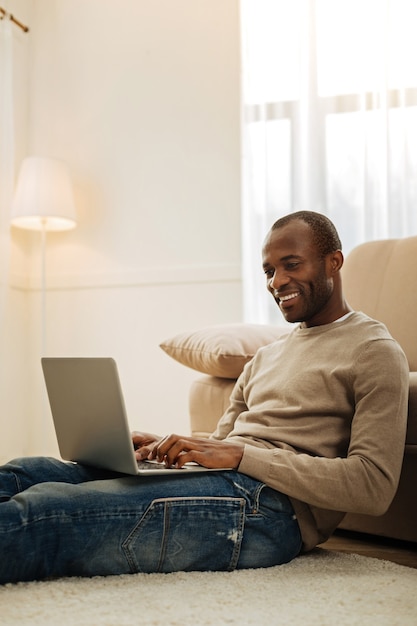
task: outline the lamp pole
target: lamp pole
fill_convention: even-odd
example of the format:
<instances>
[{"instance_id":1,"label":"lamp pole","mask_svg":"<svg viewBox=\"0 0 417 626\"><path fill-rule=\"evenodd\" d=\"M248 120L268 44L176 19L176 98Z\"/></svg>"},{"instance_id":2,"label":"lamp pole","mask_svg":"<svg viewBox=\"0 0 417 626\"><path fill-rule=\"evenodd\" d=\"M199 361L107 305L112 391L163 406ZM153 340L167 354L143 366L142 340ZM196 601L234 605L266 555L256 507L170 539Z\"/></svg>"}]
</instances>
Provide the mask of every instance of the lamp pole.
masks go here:
<instances>
[{"instance_id":1,"label":"lamp pole","mask_svg":"<svg viewBox=\"0 0 417 626\"><path fill-rule=\"evenodd\" d=\"M41 235L41 356L46 356L46 283L46 246L47 224L46 218L42 218L40 231Z\"/></svg>"},{"instance_id":2,"label":"lamp pole","mask_svg":"<svg viewBox=\"0 0 417 626\"><path fill-rule=\"evenodd\" d=\"M33 156L25 158L21 165L19 176L12 206L11 222L14 226L26 229L40 231L40 261L41 265L40 304L41 328L40 346L41 356L45 356L47 350L46 275L46 242L47 230L60 231L74 228L76 224L76 213L68 167L60 160ZM42 444L46 445L47 425L46 416L48 412L47 398L43 385L41 422L40 429L42 433Z\"/></svg>"}]
</instances>

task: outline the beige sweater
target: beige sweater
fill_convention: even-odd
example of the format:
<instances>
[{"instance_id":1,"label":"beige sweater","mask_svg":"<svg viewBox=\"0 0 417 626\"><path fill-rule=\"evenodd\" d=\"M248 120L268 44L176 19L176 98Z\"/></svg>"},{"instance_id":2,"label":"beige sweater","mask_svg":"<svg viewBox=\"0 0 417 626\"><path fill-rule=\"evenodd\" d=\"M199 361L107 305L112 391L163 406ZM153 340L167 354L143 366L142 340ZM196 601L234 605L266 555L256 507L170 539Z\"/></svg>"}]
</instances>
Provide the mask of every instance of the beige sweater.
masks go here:
<instances>
[{"instance_id":1,"label":"beige sweater","mask_svg":"<svg viewBox=\"0 0 417 626\"><path fill-rule=\"evenodd\" d=\"M327 539L347 512L380 515L384 513L395 495L400 473L404 448L407 416L409 371L405 355L384 325L356 311L346 319L326 325L309 328L298 327L288 336L260 350L245 368L232 393L230 406L220 421L212 438L236 437L245 443L244 454L238 469L290 497L297 515L303 539L303 549L308 550Z\"/></svg>"}]
</instances>

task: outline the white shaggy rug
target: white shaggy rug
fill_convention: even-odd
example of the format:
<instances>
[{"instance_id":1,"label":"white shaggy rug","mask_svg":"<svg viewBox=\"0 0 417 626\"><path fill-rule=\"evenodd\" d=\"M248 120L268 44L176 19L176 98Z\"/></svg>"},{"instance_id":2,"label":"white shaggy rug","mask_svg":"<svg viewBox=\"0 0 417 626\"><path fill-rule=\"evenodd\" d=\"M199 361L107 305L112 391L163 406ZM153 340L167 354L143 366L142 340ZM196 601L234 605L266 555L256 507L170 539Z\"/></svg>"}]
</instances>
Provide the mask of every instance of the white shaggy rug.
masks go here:
<instances>
[{"instance_id":1,"label":"white shaggy rug","mask_svg":"<svg viewBox=\"0 0 417 626\"><path fill-rule=\"evenodd\" d=\"M349 625L372 626L415 626L417 622L417 570L372 558L317 549L287 565L267 569L238 571L230 573L210 573L140 574L87 579L69 578L46 582L22 583L0 587L0 625L5 626L79 626L131 626L135 624L170 626L268 625L339 626Z\"/></svg>"}]
</instances>

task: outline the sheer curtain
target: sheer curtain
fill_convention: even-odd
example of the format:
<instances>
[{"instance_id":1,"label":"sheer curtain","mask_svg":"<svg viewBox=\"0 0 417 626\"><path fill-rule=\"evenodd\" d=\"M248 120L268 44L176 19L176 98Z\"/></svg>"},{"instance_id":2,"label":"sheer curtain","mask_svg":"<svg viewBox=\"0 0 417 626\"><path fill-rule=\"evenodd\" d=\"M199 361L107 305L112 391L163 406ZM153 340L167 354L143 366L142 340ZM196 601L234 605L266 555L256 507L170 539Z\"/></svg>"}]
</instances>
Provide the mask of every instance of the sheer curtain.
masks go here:
<instances>
[{"instance_id":1,"label":"sheer curtain","mask_svg":"<svg viewBox=\"0 0 417 626\"><path fill-rule=\"evenodd\" d=\"M261 268L260 249L267 230L276 219L289 212L304 209L322 212L334 221L341 235L345 254L358 244L368 240L417 234L417 39L414 32L417 19L417 3L412 0L256 0L241 0L243 91L243 258L245 319L252 322L277 323L276 305L265 296L265 284Z\"/></svg>"}]
</instances>

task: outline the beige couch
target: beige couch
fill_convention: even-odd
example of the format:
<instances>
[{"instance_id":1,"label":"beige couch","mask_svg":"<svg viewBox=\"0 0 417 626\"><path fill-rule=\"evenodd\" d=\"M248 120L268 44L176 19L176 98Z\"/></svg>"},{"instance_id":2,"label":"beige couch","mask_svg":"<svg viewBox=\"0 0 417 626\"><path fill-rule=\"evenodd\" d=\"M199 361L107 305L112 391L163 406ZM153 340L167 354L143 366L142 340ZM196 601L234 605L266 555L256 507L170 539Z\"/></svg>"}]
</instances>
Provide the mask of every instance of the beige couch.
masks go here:
<instances>
[{"instance_id":1,"label":"beige couch","mask_svg":"<svg viewBox=\"0 0 417 626\"><path fill-rule=\"evenodd\" d=\"M417 303L417 236L407 238L370 242L359 246L347 257L343 270L344 291L350 305L385 323L392 334L402 346L408 358L410 370L410 388L408 425L402 473L397 493L387 513L380 517L348 514L341 524L342 528L410 541L417 542ZM243 324L233 324L224 326L217 326L179 335L162 343L161 347L174 359L204 374L194 381L191 387L189 399L191 430L195 436L206 436L212 432L225 409L236 378L259 347L271 342L291 329L278 327Z\"/></svg>"}]
</instances>

